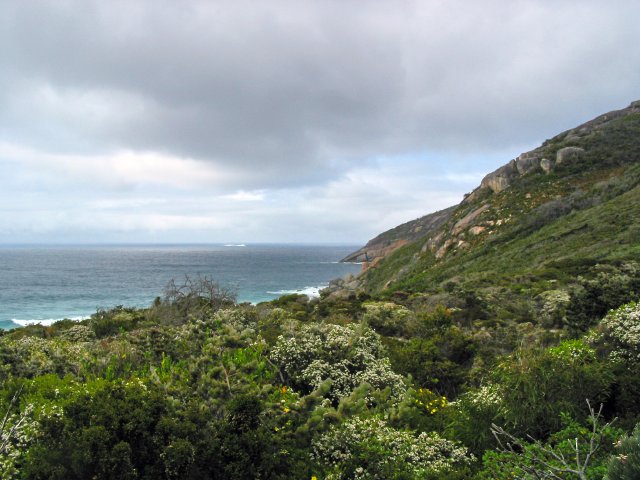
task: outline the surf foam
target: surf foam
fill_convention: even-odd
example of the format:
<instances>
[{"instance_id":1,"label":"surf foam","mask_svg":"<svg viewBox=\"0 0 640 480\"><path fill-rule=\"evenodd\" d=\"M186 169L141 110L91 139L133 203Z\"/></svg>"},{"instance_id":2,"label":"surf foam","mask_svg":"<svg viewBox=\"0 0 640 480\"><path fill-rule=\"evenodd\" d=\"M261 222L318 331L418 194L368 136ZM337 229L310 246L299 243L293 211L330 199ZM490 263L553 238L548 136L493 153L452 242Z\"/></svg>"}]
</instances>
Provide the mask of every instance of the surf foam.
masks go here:
<instances>
[{"instance_id":1,"label":"surf foam","mask_svg":"<svg viewBox=\"0 0 640 480\"><path fill-rule=\"evenodd\" d=\"M318 286L312 287L308 286L301 289L284 290L274 291L267 291L268 294L275 295L303 294L311 297L320 297L320 290L326 288L326 284L322 286Z\"/></svg>"},{"instance_id":2,"label":"surf foam","mask_svg":"<svg viewBox=\"0 0 640 480\"><path fill-rule=\"evenodd\" d=\"M70 317L51 319L30 319L26 320L22 319L10 319L13 323L20 326L24 326L40 324L44 326L49 326L57 322L64 320L81 321L90 318L90 316L73 316L75 317Z\"/></svg>"}]
</instances>

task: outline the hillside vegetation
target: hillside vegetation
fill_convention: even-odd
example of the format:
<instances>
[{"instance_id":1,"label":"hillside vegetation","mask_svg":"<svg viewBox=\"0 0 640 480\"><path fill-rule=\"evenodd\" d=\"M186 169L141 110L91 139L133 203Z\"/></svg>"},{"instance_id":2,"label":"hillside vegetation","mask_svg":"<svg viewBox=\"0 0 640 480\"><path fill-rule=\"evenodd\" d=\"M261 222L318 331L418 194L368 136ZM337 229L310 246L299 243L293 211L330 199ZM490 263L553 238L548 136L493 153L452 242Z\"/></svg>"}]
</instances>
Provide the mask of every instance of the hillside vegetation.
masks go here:
<instances>
[{"instance_id":1,"label":"hillside vegetation","mask_svg":"<svg viewBox=\"0 0 640 480\"><path fill-rule=\"evenodd\" d=\"M554 138L492 173L459 205L403 225L381 235L348 258L368 261L361 276L333 282L318 300L292 294L260 305L236 304L234 294L207 277L173 281L148 309L119 307L95 313L90 319L17 329L0 335L0 478L24 479L421 479L640 479L640 264L640 105L602 116Z\"/></svg>"}]
</instances>

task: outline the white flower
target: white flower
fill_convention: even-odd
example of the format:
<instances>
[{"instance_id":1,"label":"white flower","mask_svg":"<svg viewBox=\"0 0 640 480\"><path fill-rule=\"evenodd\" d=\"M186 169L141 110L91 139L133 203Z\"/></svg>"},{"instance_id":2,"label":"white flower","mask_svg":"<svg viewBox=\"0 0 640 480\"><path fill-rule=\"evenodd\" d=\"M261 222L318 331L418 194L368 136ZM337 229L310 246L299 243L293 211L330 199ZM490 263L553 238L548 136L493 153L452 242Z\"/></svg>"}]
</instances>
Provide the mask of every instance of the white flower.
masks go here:
<instances>
[{"instance_id":1,"label":"white flower","mask_svg":"<svg viewBox=\"0 0 640 480\"><path fill-rule=\"evenodd\" d=\"M379 336L369 328L357 325L343 326L328 324L304 325L295 338L286 338L281 335L271 353L272 360L280 366L293 382L304 388L316 389L327 380L331 381L330 397L335 400L351 394L356 387L365 382L369 384L375 389L382 389L390 387L394 396L399 399L406 389L402 376L392 371L389 360L384 356L384 350Z\"/></svg>"}]
</instances>

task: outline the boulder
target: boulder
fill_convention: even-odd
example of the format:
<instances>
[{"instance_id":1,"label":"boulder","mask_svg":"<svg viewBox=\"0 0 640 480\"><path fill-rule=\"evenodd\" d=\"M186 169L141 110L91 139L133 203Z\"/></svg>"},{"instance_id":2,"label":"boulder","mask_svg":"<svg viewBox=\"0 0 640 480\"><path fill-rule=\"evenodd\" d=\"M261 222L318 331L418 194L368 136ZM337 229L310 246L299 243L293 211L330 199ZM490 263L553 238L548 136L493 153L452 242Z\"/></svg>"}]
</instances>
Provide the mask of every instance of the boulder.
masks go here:
<instances>
[{"instance_id":1,"label":"boulder","mask_svg":"<svg viewBox=\"0 0 640 480\"><path fill-rule=\"evenodd\" d=\"M548 159L544 158L540 161L540 167L546 174L550 173L553 168L554 165L552 161Z\"/></svg>"},{"instance_id":2,"label":"boulder","mask_svg":"<svg viewBox=\"0 0 640 480\"><path fill-rule=\"evenodd\" d=\"M485 204L477 209L471 212L464 217L455 224L452 231L453 235L456 235L473 223L475 219L481 214L490 208L490 204Z\"/></svg>"},{"instance_id":3,"label":"boulder","mask_svg":"<svg viewBox=\"0 0 640 480\"><path fill-rule=\"evenodd\" d=\"M523 175L535 170L539 167L540 161L538 157L534 156L529 156L526 154L521 154L515 161L515 165L517 170L520 175Z\"/></svg>"},{"instance_id":4,"label":"boulder","mask_svg":"<svg viewBox=\"0 0 640 480\"><path fill-rule=\"evenodd\" d=\"M518 171L516 165L516 161L512 160L507 164L484 177L481 183L481 187L489 187L495 194L505 189L510 185L512 180L518 176Z\"/></svg>"},{"instance_id":5,"label":"boulder","mask_svg":"<svg viewBox=\"0 0 640 480\"><path fill-rule=\"evenodd\" d=\"M441 259L446 253L449 248L453 245L454 241L454 240L450 238L445 241L443 245L439 248L435 254L436 259Z\"/></svg>"},{"instance_id":6,"label":"boulder","mask_svg":"<svg viewBox=\"0 0 640 480\"><path fill-rule=\"evenodd\" d=\"M556 165L559 165L563 163L576 160L584 153L584 149L577 147L565 147L557 151L556 156Z\"/></svg>"}]
</instances>

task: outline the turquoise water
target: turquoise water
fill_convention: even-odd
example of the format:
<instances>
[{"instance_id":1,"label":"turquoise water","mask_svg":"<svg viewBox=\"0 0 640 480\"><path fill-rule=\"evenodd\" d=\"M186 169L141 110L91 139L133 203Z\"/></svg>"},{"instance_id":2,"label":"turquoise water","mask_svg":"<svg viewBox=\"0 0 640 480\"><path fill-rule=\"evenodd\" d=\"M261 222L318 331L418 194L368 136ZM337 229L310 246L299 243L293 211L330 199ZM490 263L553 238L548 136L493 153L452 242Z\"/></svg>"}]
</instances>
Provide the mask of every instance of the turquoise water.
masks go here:
<instances>
[{"instance_id":1,"label":"turquoise water","mask_svg":"<svg viewBox=\"0 0 640 480\"><path fill-rule=\"evenodd\" d=\"M274 299L283 294L296 292L314 294L331 280L361 270L359 265L337 263L341 259L359 246L253 245L215 245L55 246L40 247L28 246L0 247L0 328L6 329L37 322L47 324L62 318L82 318L90 315L100 308L110 308L117 305L141 307L149 306L155 297L162 296L164 287L172 279L181 280L186 276L208 275L222 285L237 290L239 301L257 302Z\"/></svg>"}]
</instances>

